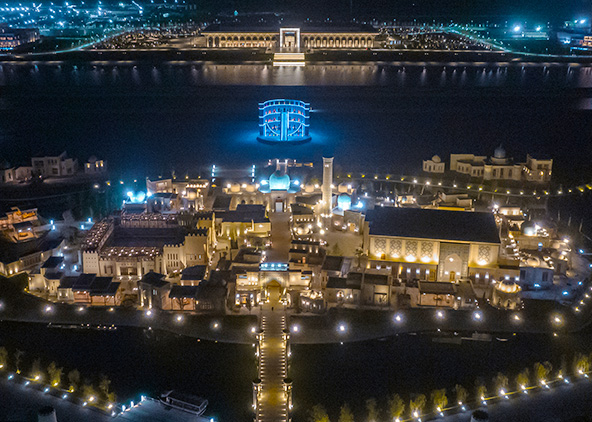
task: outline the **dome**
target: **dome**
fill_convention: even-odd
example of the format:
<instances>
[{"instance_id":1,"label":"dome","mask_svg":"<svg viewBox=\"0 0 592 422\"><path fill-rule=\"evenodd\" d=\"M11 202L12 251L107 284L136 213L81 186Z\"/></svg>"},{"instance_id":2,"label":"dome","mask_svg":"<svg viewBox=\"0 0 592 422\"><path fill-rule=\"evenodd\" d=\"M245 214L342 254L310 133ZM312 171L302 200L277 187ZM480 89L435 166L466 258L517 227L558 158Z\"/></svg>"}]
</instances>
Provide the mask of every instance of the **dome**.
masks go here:
<instances>
[{"instance_id":1,"label":"dome","mask_svg":"<svg viewBox=\"0 0 592 422\"><path fill-rule=\"evenodd\" d=\"M239 183L233 183L230 188L230 190L233 194L234 193L240 192L241 187Z\"/></svg>"},{"instance_id":2,"label":"dome","mask_svg":"<svg viewBox=\"0 0 592 422\"><path fill-rule=\"evenodd\" d=\"M496 290L497 290L504 293L517 293L521 290L520 288L515 282L507 280L501 280L496 286Z\"/></svg>"},{"instance_id":3,"label":"dome","mask_svg":"<svg viewBox=\"0 0 592 422\"><path fill-rule=\"evenodd\" d=\"M338 208L339 208L345 211L345 210L349 210L351 207L352 201L350 196L344 193L343 193L338 196L337 200L337 204Z\"/></svg>"},{"instance_id":4,"label":"dome","mask_svg":"<svg viewBox=\"0 0 592 422\"><path fill-rule=\"evenodd\" d=\"M246 187L246 191L250 193L255 192L256 188L254 184L248 184Z\"/></svg>"},{"instance_id":5,"label":"dome","mask_svg":"<svg viewBox=\"0 0 592 422\"><path fill-rule=\"evenodd\" d=\"M349 183L343 182L339 184L337 189L339 193L347 193L351 188L351 182Z\"/></svg>"},{"instance_id":6,"label":"dome","mask_svg":"<svg viewBox=\"0 0 592 422\"><path fill-rule=\"evenodd\" d=\"M314 185L309 183L304 186L304 191L307 193L312 193L316 190L315 189Z\"/></svg>"},{"instance_id":7,"label":"dome","mask_svg":"<svg viewBox=\"0 0 592 422\"><path fill-rule=\"evenodd\" d=\"M269 179L270 189L273 190L280 190L287 191L290 186L290 178L287 174L283 174L278 170L271 175Z\"/></svg>"},{"instance_id":8,"label":"dome","mask_svg":"<svg viewBox=\"0 0 592 422\"><path fill-rule=\"evenodd\" d=\"M494 153L494 157L498 159L505 159L506 157L506 152L502 145L499 146L499 147L495 149Z\"/></svg>"},{"instance_id":9,"label":"dome","mask_svg":"<svg viewBox=\"0 0 592 422\"><path fill-rule=\"evenodd\" d=\"M435 163L439 163L441 162L441 158L437 155L435 155L432 157L432 161Z\"/></svg>"}]
</instances>

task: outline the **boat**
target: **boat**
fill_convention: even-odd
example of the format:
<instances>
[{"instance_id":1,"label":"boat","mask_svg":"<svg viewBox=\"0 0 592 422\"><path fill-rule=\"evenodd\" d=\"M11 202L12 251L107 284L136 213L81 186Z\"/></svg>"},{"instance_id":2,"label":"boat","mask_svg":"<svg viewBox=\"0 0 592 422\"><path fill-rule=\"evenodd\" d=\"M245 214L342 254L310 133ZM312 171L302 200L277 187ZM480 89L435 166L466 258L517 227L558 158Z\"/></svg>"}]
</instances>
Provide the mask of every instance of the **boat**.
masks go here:
<instances>
[{"instance_id":1,"label":"boat","mask_svg":"<svg viewBox=\"0 0 592 422\"><path fill-rule=\"evenodd\" d=\"M192 395L171 390L165 393L161 394L160 399L161 404L165 406L177 409L199 416L203 415L208 404L208 400Z\"/></svg>"}]
</instances>

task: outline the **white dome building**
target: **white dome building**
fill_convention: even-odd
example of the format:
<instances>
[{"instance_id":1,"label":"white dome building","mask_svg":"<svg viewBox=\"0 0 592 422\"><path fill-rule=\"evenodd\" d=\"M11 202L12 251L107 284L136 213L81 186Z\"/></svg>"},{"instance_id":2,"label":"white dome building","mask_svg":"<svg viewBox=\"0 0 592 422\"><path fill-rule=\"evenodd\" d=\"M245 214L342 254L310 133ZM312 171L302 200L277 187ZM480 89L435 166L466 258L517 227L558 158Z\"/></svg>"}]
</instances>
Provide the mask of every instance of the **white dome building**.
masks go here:
<instances>
[{"instance_id":1,"label":"white dome building","mask_svg":"<svg viewBox=\"0 0 592 422\"><path fill-rule=\"evenodd\" d=\"M438 155L434 155L430 160L423 160L423 171L427 173L431 173L440 174L444 173L445 169L445 164Z\"/></svg>"},{"instance_id":2,"label":"white dome building","mask_svg":"<svg viewBox=\"0 0 592 422\"><path fill-rule=\"evenodd\" d=\"M508 280L502 280L495 285L492 292L491 303L492 306L504 309L517 309L521 308L520 294L521 290L520 286L515 282Z\"/></svg>"}]
</instances>

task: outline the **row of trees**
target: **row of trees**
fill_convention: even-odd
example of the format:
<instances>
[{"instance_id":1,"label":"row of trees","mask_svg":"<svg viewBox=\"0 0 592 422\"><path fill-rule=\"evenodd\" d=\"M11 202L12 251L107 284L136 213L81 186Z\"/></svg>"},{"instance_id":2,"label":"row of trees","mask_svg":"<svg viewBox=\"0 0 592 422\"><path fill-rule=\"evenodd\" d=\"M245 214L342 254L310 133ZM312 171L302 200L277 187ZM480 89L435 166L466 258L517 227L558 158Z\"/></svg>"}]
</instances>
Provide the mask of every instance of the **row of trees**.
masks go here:
<instances>
[{"instance_id":1,"label":"row of trees","mask_svg":"<svg viewBox=\"0 0 592 422\"><path fill-rule=\"evenodd\" d=\"M506 375L499 373L494 377L490 385L491 391L483 380L478 380L475 384L474 395L471 396L466 388L458 384L452 389L450 396L445 388L432 391L429 397L423 394L412 395L407 402L399 394L395 394L386 400L386 406L380 410L376 399L372 398L366 400L364 416L360 421L365 422L396 421L408 418L417 418L423 414L439 413L452 408L465 406L471 399L478 402L497 397L502 397L514 392L520 392L537 387L547 387L550 382L565 380L570 374L576 377L587 376L592 366L592 354L585 354L579 353L574 356L570 369L566 358L562 358L558 368L555 372L550 362L535 363L532 368L526 368L517 374L512 381ZM329 416L325 408L318 403L309 412L309 422L330 422ZM341 406L337 422L355 422L354 415L349 405L346 403Z\"/></svg>"},{"instance_id":2,"label":"row of trees","mask_svg":"<svg viewBox=\"0 0 592 422\"><path fill-rule=\"evenodd\" d=\"M37 382L45 382L55 388L67 389L71 393L77 394L83 399L92 402L104 402L110 404L116 402L116 397L115 393L111 391L111 381L105 375L101 375L97 388L86 379L82 384L80 372L75 369L71 370L66 374L63 367L58 367L56 363L52 362L44 370L40 358L36 358L32 363L30 369L23 375ZM22 359L24 355L24 351L16 350L13 356L13 366L17 374L23 374ZM8 369L9 363L9 353L6 348L0 346L0 369Z\"/></svg>"}]
</instances>

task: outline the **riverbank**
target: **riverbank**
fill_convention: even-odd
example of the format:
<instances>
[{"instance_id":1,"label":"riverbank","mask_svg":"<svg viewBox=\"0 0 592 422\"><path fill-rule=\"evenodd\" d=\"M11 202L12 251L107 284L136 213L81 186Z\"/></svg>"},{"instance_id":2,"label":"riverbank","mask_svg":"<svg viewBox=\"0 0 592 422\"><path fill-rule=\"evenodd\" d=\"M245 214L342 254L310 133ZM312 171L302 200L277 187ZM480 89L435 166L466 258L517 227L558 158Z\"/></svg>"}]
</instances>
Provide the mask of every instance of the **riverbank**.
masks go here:
<instances>
[{"instance_id":1,"label":"riverbank","mask_svg":"<svg viewBox=\"0 0 592 422\"><path fill-rule=\"evenodd\" d=\"M479 50L430 50L358 49L356 50L310 50L306 52L306 63L315 64L360 64L399 63L403 65L421 64L456 63L460 65L491 64L521 64L529 63L549 66L553 64L575 64L588 65L592 63L592 56L558 56L512 53L501 51ZM0 54L0 63L58 62L102 64L156 64L164 62L180 63L185 62L207 62L221 64L258 64L273 63L273 54L264 48L245 48L225 49L209 48L171 49L94 49L32 54Z\"/></svg>"}]
</instances>

